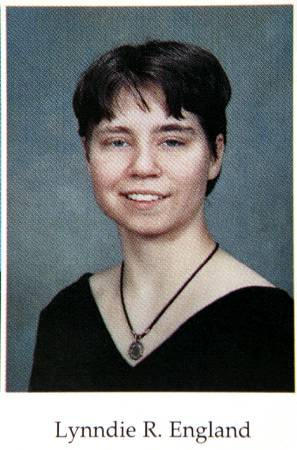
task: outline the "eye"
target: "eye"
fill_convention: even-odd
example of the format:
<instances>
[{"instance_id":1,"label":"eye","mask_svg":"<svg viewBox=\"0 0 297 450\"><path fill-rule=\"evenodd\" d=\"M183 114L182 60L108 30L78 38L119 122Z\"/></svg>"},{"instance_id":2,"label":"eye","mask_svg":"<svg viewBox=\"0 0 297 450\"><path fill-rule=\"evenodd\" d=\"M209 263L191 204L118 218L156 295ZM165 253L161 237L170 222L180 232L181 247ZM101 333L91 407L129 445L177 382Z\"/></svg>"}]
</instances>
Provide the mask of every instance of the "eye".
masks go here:
<instances>
[{"instance_id":1,"label":"eye","mask_svg":"<svg viewBox=\"0 0 297 450\"><path fill-rule=\"evenodd\" d=\"M168 139L164 141L164 145L170 148L174 148L178 147L183 146L186 144L183 141L175 139Z\"/></svg>"},{"instance_id":2,"label":"eye","mask_svg":"<svg viewBox=\"0 0 297 450\"><path fill-rule=\"evenodd\" d=\"M110 143L111 146L117 148L123 148L128 146L129 144L125 141L121 139L115 139L117 140L112 140Z\"/></svg>"}]
</instances>

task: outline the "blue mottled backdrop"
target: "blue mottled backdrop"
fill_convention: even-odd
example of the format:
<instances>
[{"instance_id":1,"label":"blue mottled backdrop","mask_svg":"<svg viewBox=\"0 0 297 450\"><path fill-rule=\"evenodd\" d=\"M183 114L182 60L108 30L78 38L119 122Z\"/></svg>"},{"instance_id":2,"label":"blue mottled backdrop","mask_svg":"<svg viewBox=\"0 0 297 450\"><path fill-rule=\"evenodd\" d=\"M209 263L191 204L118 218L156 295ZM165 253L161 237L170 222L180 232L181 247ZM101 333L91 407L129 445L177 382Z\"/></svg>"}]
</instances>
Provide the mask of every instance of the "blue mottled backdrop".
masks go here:
<instances>
[{"instance_id":1,"label":"blue mottled backdrop","mask_svg":"<svg viewBox=\"0 0 297 450\"><path fill-rule=\"evenodd\" d=\"M292 10L290 6L253 7L141 8L8 8L8 168L9 172L8 195L9 222L8 263L8 355L7 390L12 391L26 391L32 360L32 355L39 312L61 288L72 282L84 272L91 272L113 264L121 259L119 244L115 227L95 206L80 144L76 131L77 126L71 107L72 94L79 75L95 57L112 47L125 43L138 43L151 38L188 41L209 49L219 58L231 79L233 96L228 110L229 126L228 144L222 176L207 202L207 215L210 228L223 247L277 285L292 293Z\"/></svg>"}]
</instances>

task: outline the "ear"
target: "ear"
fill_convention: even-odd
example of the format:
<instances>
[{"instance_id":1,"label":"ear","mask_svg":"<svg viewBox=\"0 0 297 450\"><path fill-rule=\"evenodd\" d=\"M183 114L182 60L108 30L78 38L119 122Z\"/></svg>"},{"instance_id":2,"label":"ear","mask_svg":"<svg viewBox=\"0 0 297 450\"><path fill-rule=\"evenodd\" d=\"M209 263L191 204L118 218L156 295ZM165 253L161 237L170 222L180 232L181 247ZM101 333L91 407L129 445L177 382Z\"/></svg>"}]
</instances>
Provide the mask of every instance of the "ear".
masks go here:
<instances>
[{"instance_id":1,"label":"ear","mask_svg":"<svg viewBox=\"0 0 297 450\"><path fill-rule=\"evenodd\" d=\"M219 134L216 138L215 145L216 143L216 157L212 157L210 162L208 174L208 180L211 180L216 178L219 174L221 169L224 152L225 145L224 141L224 137L223 134Z\"/></svg>"}]
</instances>

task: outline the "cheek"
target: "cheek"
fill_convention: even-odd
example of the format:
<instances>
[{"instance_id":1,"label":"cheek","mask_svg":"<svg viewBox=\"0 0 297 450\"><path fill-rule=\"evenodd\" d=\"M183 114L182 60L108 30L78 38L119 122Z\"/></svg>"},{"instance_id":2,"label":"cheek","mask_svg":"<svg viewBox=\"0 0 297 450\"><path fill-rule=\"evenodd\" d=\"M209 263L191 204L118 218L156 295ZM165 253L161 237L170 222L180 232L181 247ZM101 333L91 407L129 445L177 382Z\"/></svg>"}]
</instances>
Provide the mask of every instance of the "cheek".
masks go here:
<instances>
[{"instance_id":1,"label":"cheek","mask_svg":"<svg viewBox=\"0 0 297 450\"><path fill-rule=\"evenodd\" d=\"M110 187L116 183L121 176L122 170L118 163L115 160L103 158L105 159L96 158L89 163L89 172L92 180L93 186L98 188L98 189L106 187Z\"/></svg>"},{"instance_id":2,"label":"cheek","mask_svg":"<svg viewBox=\"0 0 297 450\"><path fill-rule=\"evenodd\" d=\"M110 197L109 195L113 188L114 181L109 172L92 168L89 171L91 179L94 197L98 207L108 215L109 215L109 211Z\"/></svg>"},{"instance_id":3,"label":"cheek","mask_svg":"<svg viewBox=\"0 0 297 450\"><path fill-rule=\"evenodd\" d=\"M97 204L102 207L104 202L104 198L106 197L106 191L107 193L110 189L113 183L111 178L108 172L104 171L91 169L90 172L89 170L92 183L94 195L96 200Z\"/></svg>"},{"instance_id":4,"label":"cheek","mask_svg":"<svg viewBox=\"0 0 297 450\"><path fill-rule=\"evenodd\" d=\"M176 180L181 183L188 185L197 186L203 185L207 183L208 178L209 160L206 158L196 159L189 160L185 161L181 161L175 165L174 170Z\"/></svg>"}]
</instances>

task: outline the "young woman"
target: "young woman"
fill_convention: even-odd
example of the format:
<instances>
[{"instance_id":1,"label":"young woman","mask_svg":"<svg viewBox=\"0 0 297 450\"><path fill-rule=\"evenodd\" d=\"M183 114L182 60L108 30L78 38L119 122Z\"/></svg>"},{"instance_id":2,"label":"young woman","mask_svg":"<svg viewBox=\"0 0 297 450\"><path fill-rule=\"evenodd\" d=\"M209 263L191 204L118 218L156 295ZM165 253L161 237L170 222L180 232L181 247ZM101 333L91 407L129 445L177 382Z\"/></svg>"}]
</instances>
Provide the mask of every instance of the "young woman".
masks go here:
<instances>
[{"instance_id":1,"label":"young woman","mask_svg":"<svg viewBox=\"0 0 297 450\"><path fill-rule=\"evenodd\" d=\"M117 223L122 244L123 264L98 273L87 274L61 292L41 313L30 386L30 390L45 391L191 390L204 391L293 391L293 316L291 299L265 279L221 249L207 229L204 214L205 197L212 189L220 173L226 138L226 109L231 93L229 81L217 59L210 53L196 46L174 42L153 42L138 46L123 46L110 51L92 65L82 76L74 96L74 108L97 203L104 212Z\"/></svg>"}]
</instances>

